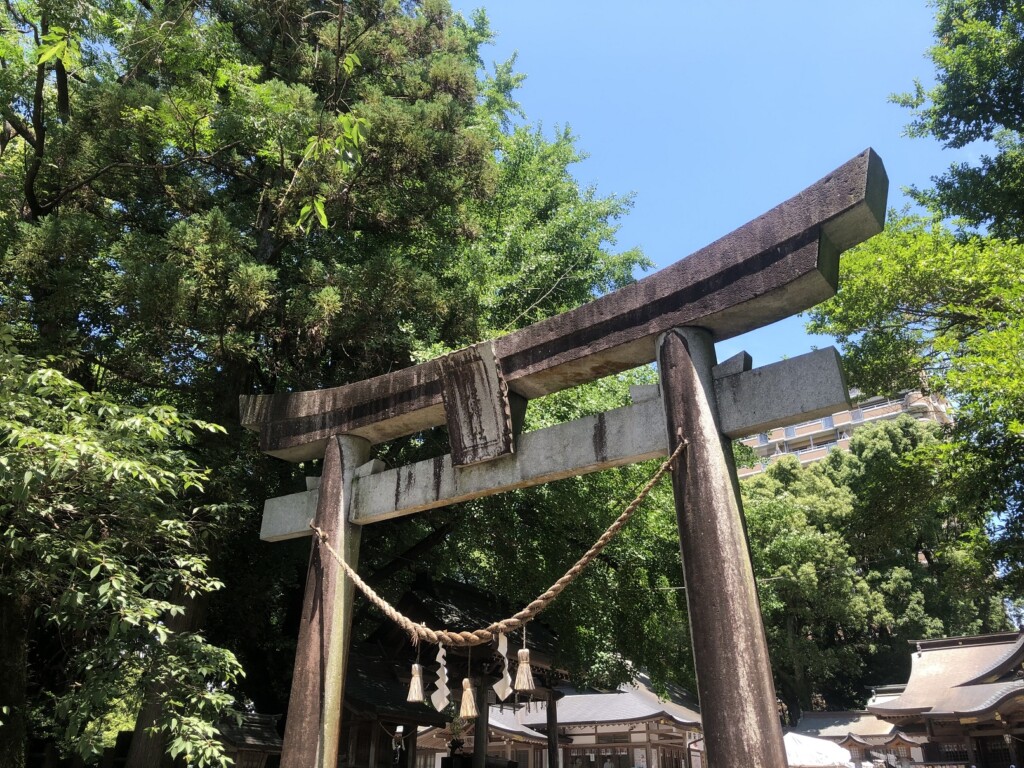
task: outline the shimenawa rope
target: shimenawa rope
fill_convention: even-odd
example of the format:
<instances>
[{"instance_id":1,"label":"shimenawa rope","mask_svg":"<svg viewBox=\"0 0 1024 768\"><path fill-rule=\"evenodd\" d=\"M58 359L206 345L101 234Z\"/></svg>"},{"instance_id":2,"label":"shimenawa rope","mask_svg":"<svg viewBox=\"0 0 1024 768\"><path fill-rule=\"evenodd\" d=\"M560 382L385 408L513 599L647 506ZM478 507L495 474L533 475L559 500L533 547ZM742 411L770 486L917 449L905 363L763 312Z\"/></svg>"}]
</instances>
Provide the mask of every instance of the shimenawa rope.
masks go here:
<instances>
[{"instance_id":1,"label":"shimenawa rope","mask_svg":"<svg viewBox=\"0 0 1024 768\"><path fill-rule=\"evenodd\" d=\"M493 623L486 628L469 631L455 632L447 630L433 630L422 624L417 624L402 614L364 582L331 545L326 534L311 521L310 528L342 568L346 574L367 598L389 618L401 626L414 642L424 641L434 644L463 647L488 643L499 633L507 634L520 628L542 611L558 596L607 545L616 534L628 521L653 488L688 444L687 440L681 440L674 451L658 469L636 497L583 556L557 581L546 591L513 616Z\"/></svg>"}]
</instances>

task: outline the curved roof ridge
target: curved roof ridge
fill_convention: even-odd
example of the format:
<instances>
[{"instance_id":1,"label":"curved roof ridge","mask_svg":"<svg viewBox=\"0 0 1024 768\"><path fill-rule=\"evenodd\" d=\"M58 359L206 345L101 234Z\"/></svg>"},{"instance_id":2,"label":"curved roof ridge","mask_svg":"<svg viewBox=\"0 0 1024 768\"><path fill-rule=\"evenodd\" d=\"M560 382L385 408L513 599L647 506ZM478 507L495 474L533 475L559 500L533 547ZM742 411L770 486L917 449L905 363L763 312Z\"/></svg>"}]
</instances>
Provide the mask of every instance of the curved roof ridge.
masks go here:
<instances>
[{"instance_id":1,"label":"curved roof ridge","mask_svg":"<svg viewBox=\"0 0 1024 768\"><path fill-rule=\"evenodd\" d=\"M574 725L582 723L599 723L603 724L639 722L663 718L671 720L682 726L698 725L701 721L699 712L672 701L661 701L652 691L624 686L619 691L567 695L557 702L559 724ZM540 723L539 717L521 717L521 722L532 724L535 720Z\"/></svg>"},{"instance_id":2,"label":"curved roof ridge","mask_svg":"<svg viewBox=\"0 0 1024 768\"><path fill-rule=\"evenodd\" d=\"M982 684L987 688L992 687L987 697L975 703L969 708L960 709L954 706L949 707L948 713L961 716L978 716L994 709L1007 700L1021 694L1024 690L1024 680L1016 680L999 683Z\"/></svg>"},{"instance_id":3,"label":"curved roof ridge","mask_svg":"<svg viewBox=\"0 0 1024 768\"><path fill-rule=\"evenodd\" d=\"M989 681L1010 669L1011 665L1024 658L1024 632L1013 631L984 636L945 638L914 643L918 649L912 655L911 673L904 691L897 697L868 705L867 710L887 719L912 717L946 708L945 702L971 702L972 706L983 693L977 687L991 685Z\"/></svg>"},{"instance_id":4,"label":"curved roof ridge","mask_svg":"<svg viewBox=\"0 0 1024 768\"><path fill-rule=\"evenodd\" d=\"M1024 630L1017 633L1017 640L1002 656L992 662L987 670L973 678L960 683L960 687L979 683L992 676L1001 674L1006 671L1018 661L1024 658Z\"/></svg>"},{"instance_id":5,"label":"curved roof ridge","mask_svg":"<svg viewBox=\"0 0 1024 768\"><path fill-rule=\"evenodd\" d=\"M1010 630L979 635L969 635L935 638L926 638L908 641L909 645L919 650L932 650L955 647L999 644L1014 640L1024 634L1022 630Z\"/></svg>"}]
</instances>

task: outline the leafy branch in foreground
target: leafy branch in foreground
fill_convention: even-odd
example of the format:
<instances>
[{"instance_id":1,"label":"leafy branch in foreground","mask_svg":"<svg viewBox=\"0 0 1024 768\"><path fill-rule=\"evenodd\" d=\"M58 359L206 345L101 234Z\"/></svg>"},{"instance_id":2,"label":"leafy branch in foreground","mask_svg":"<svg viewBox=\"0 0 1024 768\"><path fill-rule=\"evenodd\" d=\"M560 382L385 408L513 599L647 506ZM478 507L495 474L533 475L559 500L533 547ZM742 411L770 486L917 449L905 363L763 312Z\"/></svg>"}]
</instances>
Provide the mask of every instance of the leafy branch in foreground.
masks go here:
<instances>
[{"instance_id":1,"label":"leafy branch in foreground","mask_svg":"<svg viewBox=\"0 0 1024 768\"><path fill-rule=\"evenodd\" d=\"M965 509L993 513L1002 564L1000 571L1012 584L1024 577L1024 546L1022 542L1024 503L1024 246L990 237L958 237L941 225L913 216L894 216L886 231L844 255L841 267L841 287L837 295L811 312L810 331L834 335L844 346L844 358L852 383L864 391L883 394L922 386L943 393L955 408L955 424L946 465Z\"/></svg>"},{"instance_id":2,"label":"leafy branch in foreground","mask_svg":"<svg viewBox=\"0 0 1024 768\"><path fill-rule=\"evenodd\" d=\"M198 542L216 524L220 509L193 506L208 474L191 459L186 449L198 431L217 429L165 406L129 407L87 391L54 368L52 361L37 361L17 353L7 335L0 336L0 580L0 656L0 700L6 708L0 743L0 753L18 752L31 713L51 724L56 742L89 758L101 750L99 723L122 697L141 698L141 686L159 684L165 705L160 728L172 736L172 747L198 766L223 762L213 725L229 711L233 700L223 691L241 672L232 654L210 645L199 634L175 631L175 618L183 613L186 602L222 586L207 573L207 561ZM35 676L29 690L28 659L34 654L47 657L46 676ZM32 624L37 627L33 647L26 646Z\"/></svg>"},{"instance_id":3,"label":"leafy branch in foreground","mask_svg":"<svg viewBox=\"0 0 1024 768\"><path fill-rule=\"evenodd\" d=\"M912 189L918 201L948 217L958 217L970 225L986 227L990 233L1009 240L1024 237L1024 209L1020 195L1024 166L1024 92L1020 87L1024 57L1024 10L1016 0L936 0L936 44L927 52L935 67L935 86L926 89L919 81L912 92L893 96L894 102L913 110L914 118L907 131L911 136L935 138L948 148L962 148L981 141L978 161L951 165L944 174L932 178L933 189Z\"/></svg>"}]
</instances>

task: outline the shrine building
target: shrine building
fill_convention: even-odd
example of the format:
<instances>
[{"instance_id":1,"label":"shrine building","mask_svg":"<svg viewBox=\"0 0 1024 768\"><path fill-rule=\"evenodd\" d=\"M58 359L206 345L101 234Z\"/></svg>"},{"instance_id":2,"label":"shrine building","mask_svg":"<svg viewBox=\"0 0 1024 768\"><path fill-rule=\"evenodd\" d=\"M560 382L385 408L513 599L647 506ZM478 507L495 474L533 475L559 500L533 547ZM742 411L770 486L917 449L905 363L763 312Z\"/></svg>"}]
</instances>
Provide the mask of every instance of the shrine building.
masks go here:
<instances>
[{"instance_id":1,"label":"shrine building","mask_svg":"<svg viewBox=\"0 0 1024 768\"><path fill-rule=\"evenodd\" d=\"M1024 765L1024 631L977 636L922 640L912 643L912 669L906 686L879 689L867 706L867 711L897 726L909 736L927 736L923 748L923 765L974 766L978 768L1005 768Z\"/></svg>"}]
</instances>

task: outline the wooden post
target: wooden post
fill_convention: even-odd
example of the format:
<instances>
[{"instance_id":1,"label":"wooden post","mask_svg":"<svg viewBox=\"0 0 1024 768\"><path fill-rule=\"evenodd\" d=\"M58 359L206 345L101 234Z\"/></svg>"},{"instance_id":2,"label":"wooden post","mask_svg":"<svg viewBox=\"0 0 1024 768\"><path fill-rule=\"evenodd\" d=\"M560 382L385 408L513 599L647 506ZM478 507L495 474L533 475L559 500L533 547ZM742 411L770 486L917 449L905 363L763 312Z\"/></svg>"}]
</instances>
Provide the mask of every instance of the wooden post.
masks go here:
<instances>
[{"instance_id":1,"label":"wooden post","mask_svg":"<svg viewBox=\"0 0 1024 768\"><path fill-rule=\"evenodd\" d=\"M658 362L671 450L684 438L690 444L675 464L672 475L707 762L716 768L785 768L787 762L776 707L776 697L750 558L731 449L720 433L711 370L716 360L711 335L703 329L677 328L660 336Z\"/></svg>"},{"instance_id":2,"label":"wooden post","mask_svg":"<svg viewBox=\"0 0 1024 768\"><path fill-rule=\"evenodd\" d=\"M968 759L972 767L976 766L978 762L978 757L974 739L966 729L964 729L965 742L968 754Z\"/></svg>"},{"instance_id":3,"label":"wooden post","mask_svg":"<svg viewBox=\"0 0 1024 768\"><path fill-rule=\"evenodd\" d=\"M405 768L416 768L417 754L417 725L413 723L408 726L411 732L404 735L405 749Z\"/></svg>"},{"instance_id":4,"label":"wooden post","mask_svg":"<svg viewBox=\"0 0 1024 768\"><path fill-rule=\"evenodd\" d=\"M558 724L555 694L554 689L550 688L547 703L546 721L547 723L547 746L548 764L547 768L559 768Z\"/></svg>"},{"instance_id":5,"label":"wooden post","mask_svg":"<svg viewBox=\"0 0 1024 768\"><path fill-rule=\"evenodd\" d=\"M306 581L305 594L282 756L281 768L334 768L337 764L344 684L351 628L354 585L344 575L342 568L318 537L314 537ZM357 567L361 528L348 522L354 469L368 460L370 442L358 437L338 436L329 440L325 452L314 524L325 533L332 548L353 568Z\"/></svg>"},{"instance_id":6,"label":"wooden post","mask_svg":"<svg viewBox=\"0 0 1024 768\"><path fill-rule=\"evenodd\" d=\"M474 723L474 747L472 757L472 768L485 768L489 738L489 709L487 692L489 687L489 682L486 675L482 673L474 680L475 684L472 689L475 697L478 714ZM467 665L467 675L471 674L471 668Z\"/></svg>"}]
</instances>

